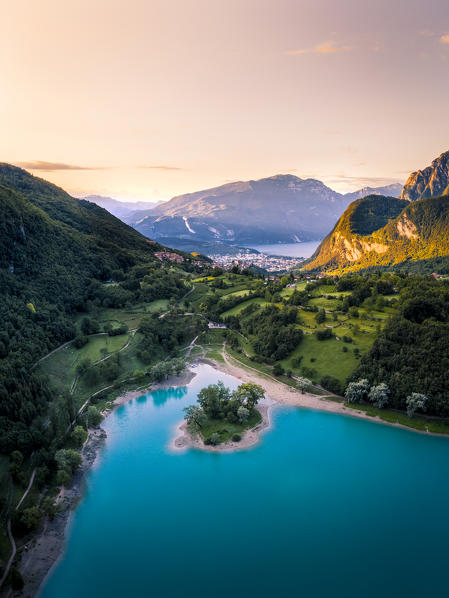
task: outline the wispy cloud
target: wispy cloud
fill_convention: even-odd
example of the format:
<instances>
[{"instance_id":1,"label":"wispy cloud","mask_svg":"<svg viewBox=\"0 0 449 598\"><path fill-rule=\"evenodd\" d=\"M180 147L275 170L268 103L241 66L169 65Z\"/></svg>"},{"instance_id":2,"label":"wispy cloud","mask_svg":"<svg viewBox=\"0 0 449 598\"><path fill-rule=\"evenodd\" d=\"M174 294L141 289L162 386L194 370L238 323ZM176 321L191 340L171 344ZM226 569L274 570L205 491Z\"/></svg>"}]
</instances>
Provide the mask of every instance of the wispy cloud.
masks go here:
<instances>
[{"instance_id":1,"label":"wispy cloud","mask_svg":"<svg viewBox=\"0 0 449 598\"><path fill-rule=\"evenodd\" d=\"M338 44L332 41L328 41L318 44L311 48L300 49L292 50L285 52L289 55L321 54L323 55L339 53L352 51L355 47L348 45L344 45Z\"/></svg>"},{"instance_id":2,"label":"wispy cloud","mask_svg":"<svg viewBox=\"0 0 449 598\"><path fill-rule=\"evenodd\" d=\"M139 166L139 168L143 169L147 169L165 171L177 171L184 170L183 168L174 166L166 165L146 165L144 166Z\"/></svg>"},{"instance_id":3,"label":"wispy cloud","mask_svg":"<svg viewBox=\"0 0 449 598\"><path fill-rule=\"evenodd\" d=\"M396 178L379 177L361 176L347 176L343 174L336 174L326 178L328 183L345 183L351 185L362 187L367 186L375 187L384 186L391 184L398 183L403 184L403 181L399 180Z\"/></svg>"},{"instance_id":4,"label":"wispy cloud","mask_svg":"<svg viewBox=\"0 0 449 598\"><path fill-rule=\"evenodd\" d=\"M433 31L428 29L424 29L419 32L419 35L423 37L432 37L436 36L436 33Z\"/></svg>"},{"instance_id":5,"label":"wispy cloud","mask_svg":"<svg viewBox=\"0 0 449 598\"><path fill-rule=\"evenodd\" d=\"M441 43L445 44L449 44L449 33L443 34L440 38Z\"/></svg>"},{"instance_id":6,"label":"wispy cloud","mask_svg":"<svg viewBox=\"0 0 449 598\"><path fill-rule=\"evenodd\" d=\"M50 172L54 171L77 170L103 170L108 169L111 167L98 166L94 167L88 166L83 166L56 162L38 161L31 161L27 162L20 162L16 165L29 170Z\"/></svg>"}]
</instances>

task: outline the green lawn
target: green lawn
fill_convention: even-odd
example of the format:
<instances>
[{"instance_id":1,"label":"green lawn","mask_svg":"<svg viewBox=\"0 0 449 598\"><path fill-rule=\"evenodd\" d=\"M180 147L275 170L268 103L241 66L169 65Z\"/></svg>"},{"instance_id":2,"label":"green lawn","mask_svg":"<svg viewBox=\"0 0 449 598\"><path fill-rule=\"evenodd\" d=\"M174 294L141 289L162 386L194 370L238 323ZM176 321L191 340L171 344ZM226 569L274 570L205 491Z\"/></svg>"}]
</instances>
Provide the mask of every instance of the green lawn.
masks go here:
<instances>
[{"instance_id":1,"label":"green lawn","mask_svg":"<svg viewBox=\"0 0 449 598\"><path fill-rule=\"evenodd\" d=\"M225 420L208 419L201 429L201 437L204 439L210 438L211 435L215 433L219 434L220 439L220 443L226 442L232 438L233 434L239 434L241 437L246 430L253 428L262 421L262 417L260 413L257 409L254 409L251 414L246 424L232 423Z\"/></svg>"},{"instance_id":2,"label":"green lawn","mask_svg":"<svg viewBox=\"0 0 449 598\"><path fill-rule=\"evenodd\" d=\"M243 297L248 295L251 291L250 289L246 288L246 289L235 291L230 292L225 294L226 297Z\"/></svg>"},{"instance_id":3,"label":"green lawn","mask_svg":"<svg viewBox=\"0 0 449 598\"><path fill-rule=\"evenodd\" d=\"M247 307L252 304L256 304L261 306L268 305L268 304L264 299L260 297L256 297L243 302L226 311L221 314L221 317L224 318L235 315L237 315Z\"/></svg>"},{"instance_id":4,"label":"green lawn","mask_svg":"<svg viewBox=\"0 0 449 598\"><path fill-rule=\"evenodd\" d=\"M298 375L312 378L314 382L318 382L325 375L331 375L344 383L354 370L359 362L354 353L354 347L358 346L362 354L363 350L358 343L345 343L338 341L334 338L322 341L317 340L316 335L305 335L297 349L287 358L280 362L284 369L291 370ZM292 362L293 358L303 357L299 367L295 367ZM304 367L315 370L315 375L308 374L304 371ZM343 346L348 348L348 352L343 352Z\"/></svg>"}]
</instances>

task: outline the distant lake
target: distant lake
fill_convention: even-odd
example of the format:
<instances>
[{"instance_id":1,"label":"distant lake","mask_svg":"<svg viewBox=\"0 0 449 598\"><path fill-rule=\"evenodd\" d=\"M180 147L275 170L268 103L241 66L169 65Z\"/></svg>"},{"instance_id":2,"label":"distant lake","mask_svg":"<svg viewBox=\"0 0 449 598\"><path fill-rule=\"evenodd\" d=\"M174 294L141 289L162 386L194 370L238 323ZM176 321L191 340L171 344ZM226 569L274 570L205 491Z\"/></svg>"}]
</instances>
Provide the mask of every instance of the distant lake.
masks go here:
<instances>
[{"instance_id":1,"label":"distant lake","mask_svg":"<svg viewBox=\"0 0 449 598\"><path fill-rule=\"evenodd\" d=\"M310 242L279 244L257 245L250 246L253 248L266 254L287 256L308 258L312 255L320 243L322 241L312 241Z\"/></svg>"},{"instance_id":2,"label":"distant lake","mask_svg":"<svg viewBox=\"0 0 449 598\"><path fill-rule=\"evenodd\" d=\"M274 428L264 434L261 444L249 450L227 454L210 453L192 450L174 455L166 449L176 424L183 418L183 408L195 401L199 389L220 379L234 389L240 381L203 364L195 370L198 374L187 387L151 392L121 407L103 422L108 435L104 451L88 477L86 494L73 518L65 554L46 583L40 598L195 598L206 596L217 598L380 598L417 597L448 598L449 522L449 439L429 436L349 417L299 408L278 408L274 414Z\"/></svg>"}]
</instances>

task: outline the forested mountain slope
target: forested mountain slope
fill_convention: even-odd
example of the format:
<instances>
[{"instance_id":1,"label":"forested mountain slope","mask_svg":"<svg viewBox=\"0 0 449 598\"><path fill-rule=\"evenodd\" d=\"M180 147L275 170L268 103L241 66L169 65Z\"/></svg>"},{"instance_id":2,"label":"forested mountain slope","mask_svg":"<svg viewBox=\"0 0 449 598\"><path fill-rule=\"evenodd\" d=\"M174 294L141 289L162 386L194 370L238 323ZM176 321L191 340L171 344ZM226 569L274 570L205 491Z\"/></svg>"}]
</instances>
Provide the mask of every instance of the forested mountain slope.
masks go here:
<instances>
[{"instance_id":1,"label":"forested mountain slope","mask_svg":"<svg viewBox=\"0 0 449 598\"><path fill-rule=\"evenodd\" d=\"M353 203L345 212L332 231L322 242L304 269L309 270L321 269L331 272L348 272L376 266L388 266L427 260L449 255L449 197L433 198L411 202L391 198L371 196Z\"/></svg>"},{"instance_id":2,"label":"forested mountain slope","mask_svg":"<svg viewBox=\"0 0 449 598\"><path fill-rule=\"evenodd\" d=\"M75 336L74 317L77 313L87 313L91 304L119 307L141 300L155 298L154 285L168 285L176 293L185 286L175 275L166 275L161 270L162 264L153 253L162 248L96 205L74 199L62 190L15 167L1 165L0 173L0 319L3 324L0 333L0 452L8 452L14 448L27 451L40 445L41 428L36 419L42 414L49 398L49 390L30 368L34 361L58 345ZM119 282L111 286L103 284L111 278ZM139 282L145 275L148 279L145 287ZM191 260L185 255L186 267Z\"/></svg>"}]
</instances>

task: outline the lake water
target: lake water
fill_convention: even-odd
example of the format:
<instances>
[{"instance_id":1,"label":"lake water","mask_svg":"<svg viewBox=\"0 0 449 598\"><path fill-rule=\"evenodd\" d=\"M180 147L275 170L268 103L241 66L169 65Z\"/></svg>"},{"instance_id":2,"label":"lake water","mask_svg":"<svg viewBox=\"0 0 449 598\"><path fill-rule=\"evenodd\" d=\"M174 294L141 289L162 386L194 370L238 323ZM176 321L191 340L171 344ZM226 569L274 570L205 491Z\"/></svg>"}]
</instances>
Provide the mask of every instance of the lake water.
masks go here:
<instances>
[{"instance_id":1,"label":"lake water","mask_svg":"<svg viewBox=\"0 0 449 598\"><path fill-rule=\"evenodd\" d=\"M202 364L188 387L155 392L123 405L104 422L108 437L101 457L88 477L86 494L75 514L65 554L41 593L42 598L119 598L278 597L448 597L447 565L449 554L449 439L426 436L349 417L296 408L278 408L274 414L274 428L266 433L258 447L229 454L215 454L197 451L173 454L166 449L175 425L181 420L183 407L194 402L200 388L221 379L234 389L240 381Z\"/></svg>"},{"instance_id":2,"label":"lake water","mask_svg":"<svg viewBox=\"0 0 449 598\"><path fill-rule=\"evenodd\" d=\"M313 241L309 242L280 244L256 245L251 247L266 254L307 258L311 256L319 245L321 241Z\"/></svg>"}]
</instances>

